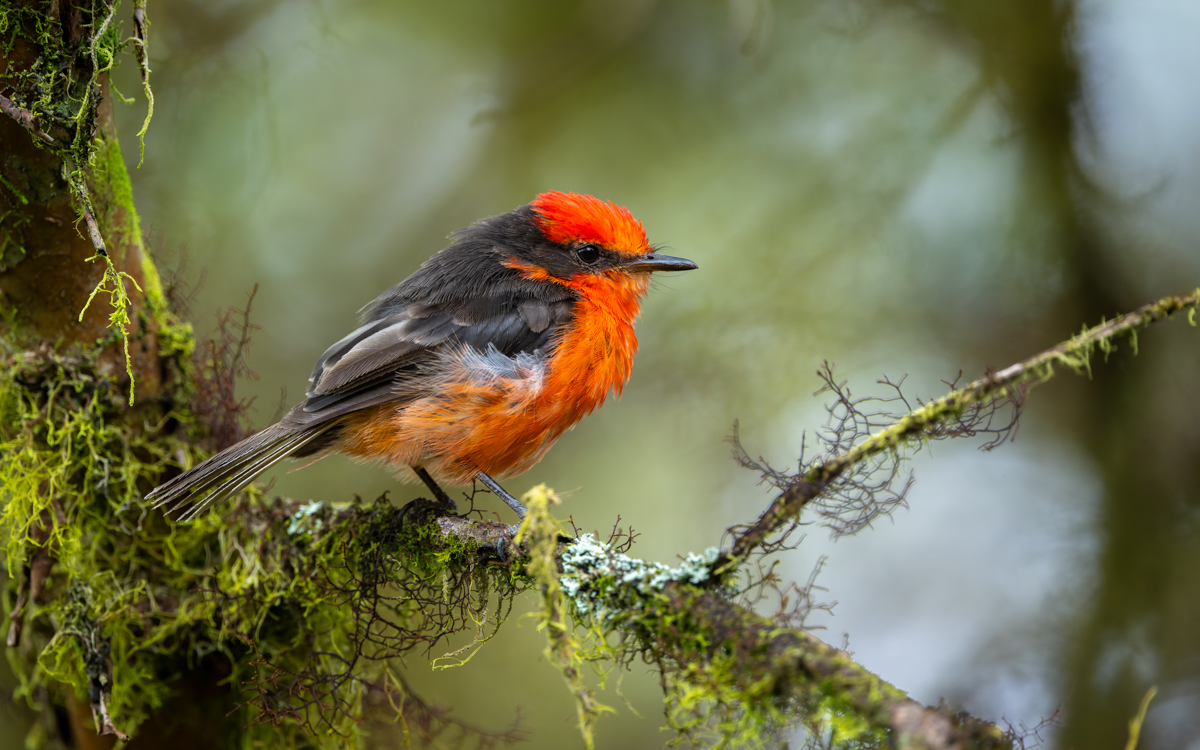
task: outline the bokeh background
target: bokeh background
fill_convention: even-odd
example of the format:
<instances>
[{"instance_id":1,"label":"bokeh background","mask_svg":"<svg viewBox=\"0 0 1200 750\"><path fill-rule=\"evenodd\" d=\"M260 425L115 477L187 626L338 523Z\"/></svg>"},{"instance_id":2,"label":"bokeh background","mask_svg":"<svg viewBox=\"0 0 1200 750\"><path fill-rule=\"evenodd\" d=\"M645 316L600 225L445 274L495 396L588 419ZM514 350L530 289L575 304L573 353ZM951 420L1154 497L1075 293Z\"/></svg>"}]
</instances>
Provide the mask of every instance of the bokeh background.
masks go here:
<instances>
[{"instance_id":1,"label":"bokeh background","mask_svg":"<svg viewBox=\"0 0 1200 750\"><path fill-rule=\"evenodd\" d=\"M630 207L654 241L698 262L701 270L658 280L637 330L643 346L625 396L587 419L510 491L544 481L568 497L564 508L582 528L608 530L617 518L643 532L633 553L661 561L717 543L726 526L754 518L771 496L728 457L735 418L748 450L785 466L824 416L815 370L825 358L863 395L879 376L903 377L910 397L940 396L944 380L1010 364L1112 314L1200 284L1200 8L1193 0L778 0L565 0L402 2L391 0L178 0L151 3L150 55L156 104L142 168L133 170L144 103L117 109L139 211L163 268L179 270L201 332L258 283L250 364L261 378L245 387L260 426L302 394L313 359L355 324L355 311L443 246L448 231L527 202L543 189L589 192ZM1200 334L1179 320L1142 334L1138 357L1125 348L1087 379L1064 375L1033 394L1016 441L986 455L973 444L941 444L917 458L910 508L836 543L817 525L783 566L801 581L823 555L822 598L839 604L812 621L831 642L847 641L858 660L926 703L944 698L989 719L1030 727L1063 709L1049 742L1061 748L1124 748L1128 721L1148 687L1157 685L1142 748L1200 748ZM424 696L485 728L504 729L519 715L532 748L578 747L573 704L530 621L514 620L465 667L436 672L418 655L407 670ZM656 677L642 667L610 678L603 700L619 709L600 723L600 748L660 747L667 742ZM275 472L278 492L321 500L414 495L382 470L331 457L298 473ZM0 719L0 748L20 747L21 709L11 705ZM115 78L126 95L139 89L128 62ZM394 732L374 728L374 746L397 747Z\"/></svg>"}]
</instances>

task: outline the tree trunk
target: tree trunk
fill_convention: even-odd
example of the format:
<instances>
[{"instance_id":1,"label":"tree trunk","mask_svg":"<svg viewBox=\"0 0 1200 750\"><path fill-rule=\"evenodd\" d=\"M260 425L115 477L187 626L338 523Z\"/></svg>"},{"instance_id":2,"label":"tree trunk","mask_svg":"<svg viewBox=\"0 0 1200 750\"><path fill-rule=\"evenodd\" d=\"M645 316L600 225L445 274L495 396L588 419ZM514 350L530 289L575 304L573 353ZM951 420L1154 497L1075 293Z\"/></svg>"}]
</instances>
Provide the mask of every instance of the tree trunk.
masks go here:
<instances>
[{"instance_id":1,"label":"tree trunk","mask_svg":"<svg viewBox=\"0 0 1200 750\"><path fill-rule=\"evenodd\" d=\"M28 470L46 470L45 458L81 439L79 423L60 423L65 434L54 436L40 430L54 421L51 403L74 403L58 394L64 384L81 386L92 402L68 407L78 414L101 402L91 413L118 427L126 444L135 442L179 404L163 385L180 388L180 355L190 351L188 327L179 325L169 313L158 274L144 247L129 177L117 137L107 75L93 63L117 52L91 36L95 28L117 24L110 2L96 2L90 11L81 3L25 1L3 3L7 23L4 41L11 47L0 65L5 94L0 107L0 179L0 339L6 382L3 437L4 527L13 596L7 640L36 675L39 653L66 631L61 617L44 613L75 594L70 587L106 571L80 568L80 559L61 560L64 543L101 547L117 543L86 507L95 500L95 477L73 465L39 479ZM42 708L38 733L62 747L111 748L117 736L98 737L96 727L112 732L97 706L111 691L111 663L88 666L91 697L55 680L26 675L27 685ZM216 721L233 708L228 689L215 686L223 674L201 665L177 694L166 722L150 720L129 747L160 748L168 737L174 747L210 747ZM114 309L110 295L119 281L125 292L125 336L109 321ZM159 332L170 331L174 350L160 360ZM115 468L117 456L100 455L103 469ZM220 698L213 712L203 697L216 694ZM26 496L21 493L31 478L38 486ZM93 634L108 648L102 625ZM14 417L13 408L29 411Z\"/></svg>"},{"instance_id":2,"label":"tree trunk","mask_svg":"<svg viewBox=\"0 0 1200 750\"><path fill-rule=\"evenodd\" d=\"M0 117L0 213L0 296L8 313L0 324L0 334L64 347L77 344L89 347L110 336L109 306L103 293L88 306L89 296L104 277L106 265L102 257L88 262L97 252L73 201L63 153L76 134L56 123L49 125L53 145L30 133L15 117ZM131 303L129 337L139 343L129 349L131 362L139 387L148 398L156 393L160 382L157 352L155 306L162 307L162 292L157 272L145 253L130 182L117 138L106 74L100 74L93 91L98 101L93 116L75 126L84 133L94 156L92 165L82 165L98 228L115 268L133 278L127 288ZM48 55L44 47L17 33L13 52L5 57L0 79L12 79ZM74 9L63 13L62 24L48 23L52 34L61 29L62 54L82 47L87 40L82 11ZM106 346L101 357L106 374L125 370L120 346ZM16 10L27 28L32 14L41 13L42 2L25 2ZM91 74L85 65L71 72L84 81Z\"/></svg>"}]
</instances>

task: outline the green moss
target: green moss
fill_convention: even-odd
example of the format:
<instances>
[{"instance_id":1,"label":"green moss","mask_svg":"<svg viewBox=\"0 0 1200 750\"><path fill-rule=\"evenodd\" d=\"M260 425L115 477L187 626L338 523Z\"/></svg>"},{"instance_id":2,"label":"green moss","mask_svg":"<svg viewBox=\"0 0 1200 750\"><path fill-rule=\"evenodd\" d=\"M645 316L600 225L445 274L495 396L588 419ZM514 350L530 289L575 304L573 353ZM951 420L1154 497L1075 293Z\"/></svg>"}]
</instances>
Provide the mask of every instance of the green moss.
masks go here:
<instances>
[{"instance_id":1,"label":"green moss","mask_svg":"<svg viewBox=\"0 0 1200 750\"><path fill-rule=\"evenodd\" d=\"M131 183L118 138L95 138L93 146L94 153L92 174L93 192L104 205L104 209L97 218L110 234L121 234L145 256L139 217L135 206ZM161 287L158 293L161 299Z\"/></svg>"},{"instance_id":2,"label":"green moss","mask_svg":"<svg viewBox=\"0 0 1200 750\"><path fill-rule=\"evenodd\" d=\"M0 173L0 185L2 185L10 191L17 198L21 205L28 205L29 201L22 191L21 191Z\"/></svg>"},{"instance_id":3,"label":"green moss","mask_svg":"<svg viewBox=\"0 0 1200 750\"><path fill-rule=\"evenodd\" d=\"M157 334L160 356L177 359L184 362L189 362L195 348L194 328L190 322L172 320L161 323L158 327Z\"/></svg>"},{"instance_id":4,"label":"green moss","mask_svg":"<svg viewBox=\"0 0 1200 750\"><path fill-rule=\"evenodd\" d=\"M543 607L538 618L538 630L546 634L548 642L546 657L560 669L576 703L578 727L587 749L593 748L596 722L601 715L614 710L596 700L595 691L589 688L584 680L585 666L599 663L612 653L601 630L586 630L584 642L577 640L571 610L571 596L566 592L559 574L558 548L564 529L550 512L550 507L561 502L554 492L542 484L524 494L523 501L528 511L513 544L524 545L530 554L525 568L536 582L543 601Z\"/></svg>"},{"instance_id":5,"label":"green moss","mask_svg":"<svg viewBox=\"0 0 1200 750\"><path fill-rule=\"evenodd\" d=\"M0 544L11 579L22 581L33 554L49 554L56 562L48 586L50 603L36 610L27 633L39 656L23 673L19 694L33 701L39 687L62 682L87 696L94 680L110 680L110 675L89 675L87 665L109 641L97 635L115 612L128 605L139 587L122 576L131 572L130 550L109 541L113 533L128 533L128 521L118 521L115 530L108 526L128 510L128 499L139 497L139 482L157 475L168 446L130 432L118 419L121 409L113 382L96 374L86 353L60 354L40 350L15 352L0 373L0 411L4 416L0 439ZM103 700L122 721L137 725L168 689L166 685L148 684L133 702L128 682L116 689L109 682ZM115 644L122 650L128 643L118 640Z\"/></svg>"},{"instance_id":6,"label":"green moss","mask_svg":"<svg viewBox=\"0 0 1200 750\"><path fill-rule=\"evenodd\" d=\"M10 577L9 609L35 555L49 553L55 560L41 607L28 606L22 615L22 648L9 652L21 680L18 695L33 704L72 691L81 696L98 696L116 728L133 734L183 686L178 677L217 663L232 691L222 715L242 701L249 704L228 722L239 748L355 747L371 686L389 684L399 701L404 689L389 661L412 651L434 648L451 633L476 631L478 648L504 619L514 596L530 584L513 566L488 564L493 553L443 535L428 513L396 508L384 500L368 505L304 507L247 490L233 506L211 512L188 524L173 524L150 512L140 499L169 466L205 457L187 437L186 407L178 401L186 387L161 397L168 417L159 427L132 428L115 382L97 374L95 353L21 349L8 341L11 353L0 365L0 545ZM178 326L162 348L184 358L191 349L186 327Z\"/></svg>"},{"instance_id":7,"label":"green moss","mask_svg":"<svg viewBox=\"0 0 1200 750\"><path fill-rule=\"evenodd\" d=\"M30 217L26 214L14 209L0 215L0 272L5 271L12 268L24 260L26 253L24 235L24 229L30 224Z\"/></svg>"},{"instance_id":8,"label":"green moss","mask_svg":"<svg viewBox=\"0 0 1200 750\"><path fill-rule=\"evenodd\" d=\"M119 337L122 344L126 373L129 379L129 389L128 404L133 406L135 398L135 378L129 353L129 329L131 325L130 312L132 305L126 281L133 285L139 292L143 291L134 278L129 274L116 268L110 256L97 254L88 260L102 260L105 264L104 273L80 311L78 318L81 322L93 301L100 293L107 296L111 310L109 316L109 329Z\"/></svg>"}]
</instances>

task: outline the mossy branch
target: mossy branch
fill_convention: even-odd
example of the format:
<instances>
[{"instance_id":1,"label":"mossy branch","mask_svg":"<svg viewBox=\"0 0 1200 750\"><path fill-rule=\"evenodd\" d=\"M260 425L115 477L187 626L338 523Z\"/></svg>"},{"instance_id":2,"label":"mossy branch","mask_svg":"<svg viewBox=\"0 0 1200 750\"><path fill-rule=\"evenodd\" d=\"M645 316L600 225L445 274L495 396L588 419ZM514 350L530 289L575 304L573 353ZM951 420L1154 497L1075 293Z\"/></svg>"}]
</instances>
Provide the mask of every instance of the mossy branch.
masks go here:
<instances>
[{"instance_id":1,"label":"mossy branch","mask_svg":"<svg viewBox=\"0 0 1200 750\"><path fill-rule=\"evenodd\" d=\"M733 573L739 564L777 532L796 519L808 504L828 491L849 469L879 454L896 452L905 444L930 438L970 411L980 409L1000 399L1011 398L1018 389L1027 389L1045 382L1053 376L1056 366L1064 365L1077 372L1090 374L1090 359L1098 348L1106 355L1114 350L1118 336L1130 335L1136 353L1136 331L1184 310L1189 310L1189 321L1194 327L1196 309L1200 302L1200 288L1190 293L1167 297L1097 326L1034 356L977 380L915 410L895 423L873 434L846 452L811 464L771 504L755 523L734 533L733 541L712 564L718 580Z\"/></svg>"},{"instance_id":2,"label":"mossy branch","mask_svg":"<svg viewBox=\"0 0 1200 750\"><path fill-rule=\"evenodd\" d=\"M716 548L688 556L677 569L632 558L587 534L563 546L562 527L549 511L557 497L541 485L523 496L530 511L513 543L524 551L523 568L537 583L545 603L539 626L548 638L547 657L560 667L576 701L585 746L592 747L595 721L604 710L582 680L582 667L589 662L627 663L637 655L661 670L672 728L693 739L710 738L731 746L757 746L799 720L814 735L828 734L832 745L840 747L893 747L915 750L950 748L1011 748L1013 737L995 725L944 707L930 708L908 698L905 693L853 661L849 654L824 643L803 629L786 627L732 601L730 591L705 586ZM464 543L476 543L482 538L469 521L440 524L443 534ZM568 610L583 630L573 625ZM482 530L494 534L494 524Z\"/></svg>"},{"instance_id":3,"label":"mossy branch","mask_svg":"<svg viewBox=\"0 0 1200 750\"><path fill-rule=\"evenodd\" d=\"M16 105L8 98L0 95L0 111L12 118L35 137L48 144L53 144L54 140L51 136L40 129L35 115L29 111Z\"/></svg>"}]
</instances>

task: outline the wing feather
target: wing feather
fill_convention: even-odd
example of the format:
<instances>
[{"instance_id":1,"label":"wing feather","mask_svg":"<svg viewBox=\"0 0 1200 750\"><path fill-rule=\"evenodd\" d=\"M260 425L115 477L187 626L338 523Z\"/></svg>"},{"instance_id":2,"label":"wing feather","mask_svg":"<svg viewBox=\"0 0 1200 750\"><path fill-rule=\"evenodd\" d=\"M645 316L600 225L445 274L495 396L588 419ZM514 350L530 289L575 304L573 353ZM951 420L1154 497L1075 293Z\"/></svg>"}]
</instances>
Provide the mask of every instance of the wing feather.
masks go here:
<instances>
[{"instance_id":1,"label":"wing feather","mask_svg":"<svg viewBox=\"0 0 1200 750\"><path fill-rule=\"evenodd\" d=\"M518 304L518 311L530 330L536 333L543 332L551 323L551 313L549 305L540 300L525 300Z\"/></svg>"},{"instance_id":2,"label":"wing feather","mask_svg":"<svg viewBox=\"0 0 1200 750\"><path fill-rule=\"evenodd\" d=\"M412 397L404 382L418 374L422 365L436 358L441 347L454 343L466 345L483 352L491 347L508 357L537 350L547 351L552 346L554 332L569 320L574 301L568 289L546 299L518 293L438 303L414 302L402 308L393 304L386 315L363 325L328 349L315 366L307 399L299 411L314 424L386 401L390 392L398 401Z\"/></svg>"}]
</instances>

